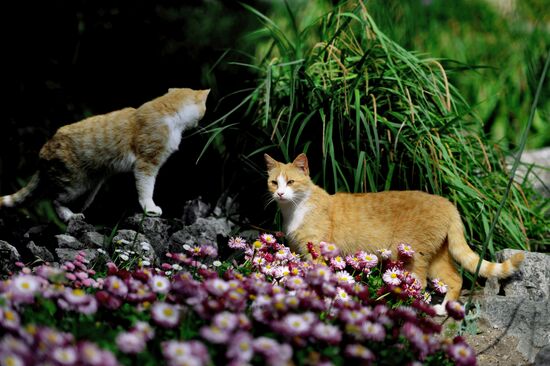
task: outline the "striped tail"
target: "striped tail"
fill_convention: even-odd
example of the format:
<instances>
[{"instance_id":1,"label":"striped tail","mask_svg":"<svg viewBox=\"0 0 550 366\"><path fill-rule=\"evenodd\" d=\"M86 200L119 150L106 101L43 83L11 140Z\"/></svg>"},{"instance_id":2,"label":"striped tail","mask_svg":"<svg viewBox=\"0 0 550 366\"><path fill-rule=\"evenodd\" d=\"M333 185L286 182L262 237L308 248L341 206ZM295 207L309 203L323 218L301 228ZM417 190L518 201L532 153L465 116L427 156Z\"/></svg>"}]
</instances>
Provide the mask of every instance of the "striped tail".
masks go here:
<instances>
[{"instance_id":1,"label":"striped tail","mask_svg":"<svg viewBox=\"0 0 550 366\"><path fill-rule=\"evenodd\" d=\"M453 258L462 265L465 269L471 273L475 273L477 268L480 257L468 245L465 239L463 226L458 215L458 217L451 224L448 233L448 238L449 250ZM505 278L510 276L517 271L524 259L524 253L517 253L507 260L501 263L496 263L483 260L480 267L479 275L486 278L490 277Z\"/></svg>"},{"instance_id":2,"label":"striped tail","mask_svg":"<svg viewBox=\"0 0 550 366\"><path fill-rule=\"evenodd\" d=\"M40 178L39 177L39 172L36 172L26 186L22 188L14 194L4 196L0 196L0 208L4 206L7 207L12 207L17 205L25 201L33 192L37 187L39 183Z\"/></svg>"}]
</instances>

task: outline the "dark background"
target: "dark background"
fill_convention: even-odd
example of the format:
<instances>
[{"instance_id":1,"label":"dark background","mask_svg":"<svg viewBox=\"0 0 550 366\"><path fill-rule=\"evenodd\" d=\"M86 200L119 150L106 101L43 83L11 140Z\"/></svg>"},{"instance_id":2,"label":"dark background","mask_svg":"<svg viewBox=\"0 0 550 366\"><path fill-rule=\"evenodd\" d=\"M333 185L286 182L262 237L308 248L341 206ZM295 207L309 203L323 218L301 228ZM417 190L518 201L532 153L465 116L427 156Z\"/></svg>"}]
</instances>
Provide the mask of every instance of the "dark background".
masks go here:
<instances>
[{"instance_id":1,"label":"dark background","mask_svg":"<svg viewBox=\"0 0 550 366\"><path fill-rule=\"evenodd\" d=\"M238 100L224 97L237 89L242 89L246 70L229 67L223 62L216 63L227 50L246 47L241 37L259 26L256 20L235 1L100 1L66 0L39 2L8 2L2 8L2 66L0 87L3 91L0 133L0 195L11 194L21 187L36 169L39 149L60 126L75 122L89 116L108 112L129 106L135 107L166 92L171 87L212 88L207 104L207 113L200 125L207 126ZM261 175L256 171L249 179L243 176L251 171L237 171L239 157L231 154L230 139L224 141L225 147L209 148L199 163L195 163L208 138L208 134L193 134L185 132L179 149L160 170L155 191L155 200L167 217L181 217L184 201L200 196L213 205L223 192L239 195L244 191L266 191ZM110 178L85 214L93 224L113 225L124 216L139 211L133 176L128 173ZM254 196L248 210L263 209L264 200ZM28 209L27 213L34 221L46 221L45 214ZM263 11L268 3L248 2ZM238 125L232 133L239 136Z\"/></svg>"}]
</instances>

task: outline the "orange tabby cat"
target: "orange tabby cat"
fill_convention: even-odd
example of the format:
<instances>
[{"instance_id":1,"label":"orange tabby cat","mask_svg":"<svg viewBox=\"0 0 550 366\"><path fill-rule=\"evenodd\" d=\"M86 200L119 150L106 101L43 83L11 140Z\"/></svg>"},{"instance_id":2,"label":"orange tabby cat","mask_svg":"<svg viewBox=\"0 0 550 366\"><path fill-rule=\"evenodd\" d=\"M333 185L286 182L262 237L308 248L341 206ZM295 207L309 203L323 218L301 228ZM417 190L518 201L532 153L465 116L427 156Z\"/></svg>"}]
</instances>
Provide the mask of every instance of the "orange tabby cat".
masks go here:
<instances>
[{"instance_id":1,"label":"orange tabby cat","mask_svg":"<svg viewBox=\"0 0 550 366\"><path fill-rule=\"evenodd\" d=\"M331 195L310 180L307 156L301 153L292 163L286 164L278 162L266 154L265 158L268 170L268 186L273 200L277 202L283 217L283 228L293 250L302 254L307 254L307 242L317 245L322 241L335 243L343 254L351 254L361 250L372 252L381 248L390 249L395 257L397 245L401 243L410 244L417 254L408 268L426 287L427 278L439 278L448 285L448 291L444 301L455 300L459 297L462 284L462 279L454 264L453 258L470 272L475 272L480 257L467 245L463 231L463 225L458 211L454 205L445 198L418 191L393 191L361 194L339 193ZM516 271L523 260L523 254L519 253L508 260L499 264L483 260L479 274L484 277L508 277ZM443 304L437 310L441 312Z\"/></svg>"},{"instance_id":2,"label":"orange tabby cat","mask_svg":"<svg viewBox=\"0 0 550 366\"><path fill-rule=\"evenodd\" d=\"M89 206L105 179L114 172L134 172L140 205L148 215L157 216L163 212L153 201L153 194L156 177L160 168L169 156L178 149L183 131L195 127L206 112L205 104L209 90L194 90L186 88L172 88L164 95L145 103L138 108L126 108L102 115L94 116L60 128L56 133L42 148L40 152L39 168L27 186L12 195L0 197L0 206L13 206L26 200L35 190L45 192L53 198L56 211L62 220L68 221L72 218L84 217L81 213L75 214L66 205L86 193L90 192L84 204L83 210Z\"/></svg>"}]
</instances>

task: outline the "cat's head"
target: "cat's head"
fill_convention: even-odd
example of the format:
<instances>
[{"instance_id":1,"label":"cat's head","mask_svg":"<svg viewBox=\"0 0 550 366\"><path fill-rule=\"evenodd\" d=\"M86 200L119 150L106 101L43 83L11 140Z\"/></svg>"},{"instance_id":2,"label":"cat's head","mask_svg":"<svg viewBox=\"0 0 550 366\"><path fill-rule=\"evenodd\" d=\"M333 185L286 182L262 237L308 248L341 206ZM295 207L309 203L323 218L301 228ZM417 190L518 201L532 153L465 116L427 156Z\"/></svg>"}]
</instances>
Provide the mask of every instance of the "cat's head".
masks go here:
<instances>
[{"instance_id":1,"label":"cat's head","mask_svg":"<svg viewBox=\"0 0 550 366\"><path fill-rule=\"evenodd\" d=\"M169 88L167 95L172 98L183 103L183 113L185 113L190 121L189 127L195 127L204 116L206 111L206 102L210 89L201 90L197 90L186 88Z\"/></svg>"},{"instance_id":2,"label":"cat's head","mask_svg":"<svg viewBox=\"0 0 550 366\"><path fill-rule=\"evenodd\" d=\"M272 196L272 199L281 204L292 202L296 203L308 195L311 189L312 182L309 176L309 172L308 161L306 155L302 153L291 163L282 163L277 161L266 154L263 154L267 165L268 175L268 189Z\"/></svg>"}]
</instances>

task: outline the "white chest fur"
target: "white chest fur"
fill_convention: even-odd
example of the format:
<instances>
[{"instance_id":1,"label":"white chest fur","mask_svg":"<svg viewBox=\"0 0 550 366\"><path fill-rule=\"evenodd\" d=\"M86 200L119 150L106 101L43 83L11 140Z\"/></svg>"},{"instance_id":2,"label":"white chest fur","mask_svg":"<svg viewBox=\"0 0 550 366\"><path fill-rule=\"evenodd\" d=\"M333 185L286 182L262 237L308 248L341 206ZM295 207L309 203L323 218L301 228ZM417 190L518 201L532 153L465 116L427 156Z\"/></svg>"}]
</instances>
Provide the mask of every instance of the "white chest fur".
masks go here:
<instances>
[{"instance_id":1,"label":"white chest fur","mask_svg":"<svg viewBox=\"0 0 550 366\"><path fill-rule=\"evenodd\" d=\"M280 207L283 215L284 223L283 223L285 234L291 234L295 231L301 226L303 222L305 217L310 210L311 206L308 201L310 195L309 191L304 198L296 205L291 203L286 207Z\"/></svg>"},{"instance_id":2,"label":"white chest fur","mask_svg":"<svg viewBox=\"0 0 550 366\"><path fill-rule=\"evenodd\" d=\"M169 152L177 151L182 137L182 132L188 129L195 127L198 123L200 115L199 108L195 105L185 105L173 115L165 118L165 122L169 129L169 137L167 147Z\"/></svg>"}]
</instances>

